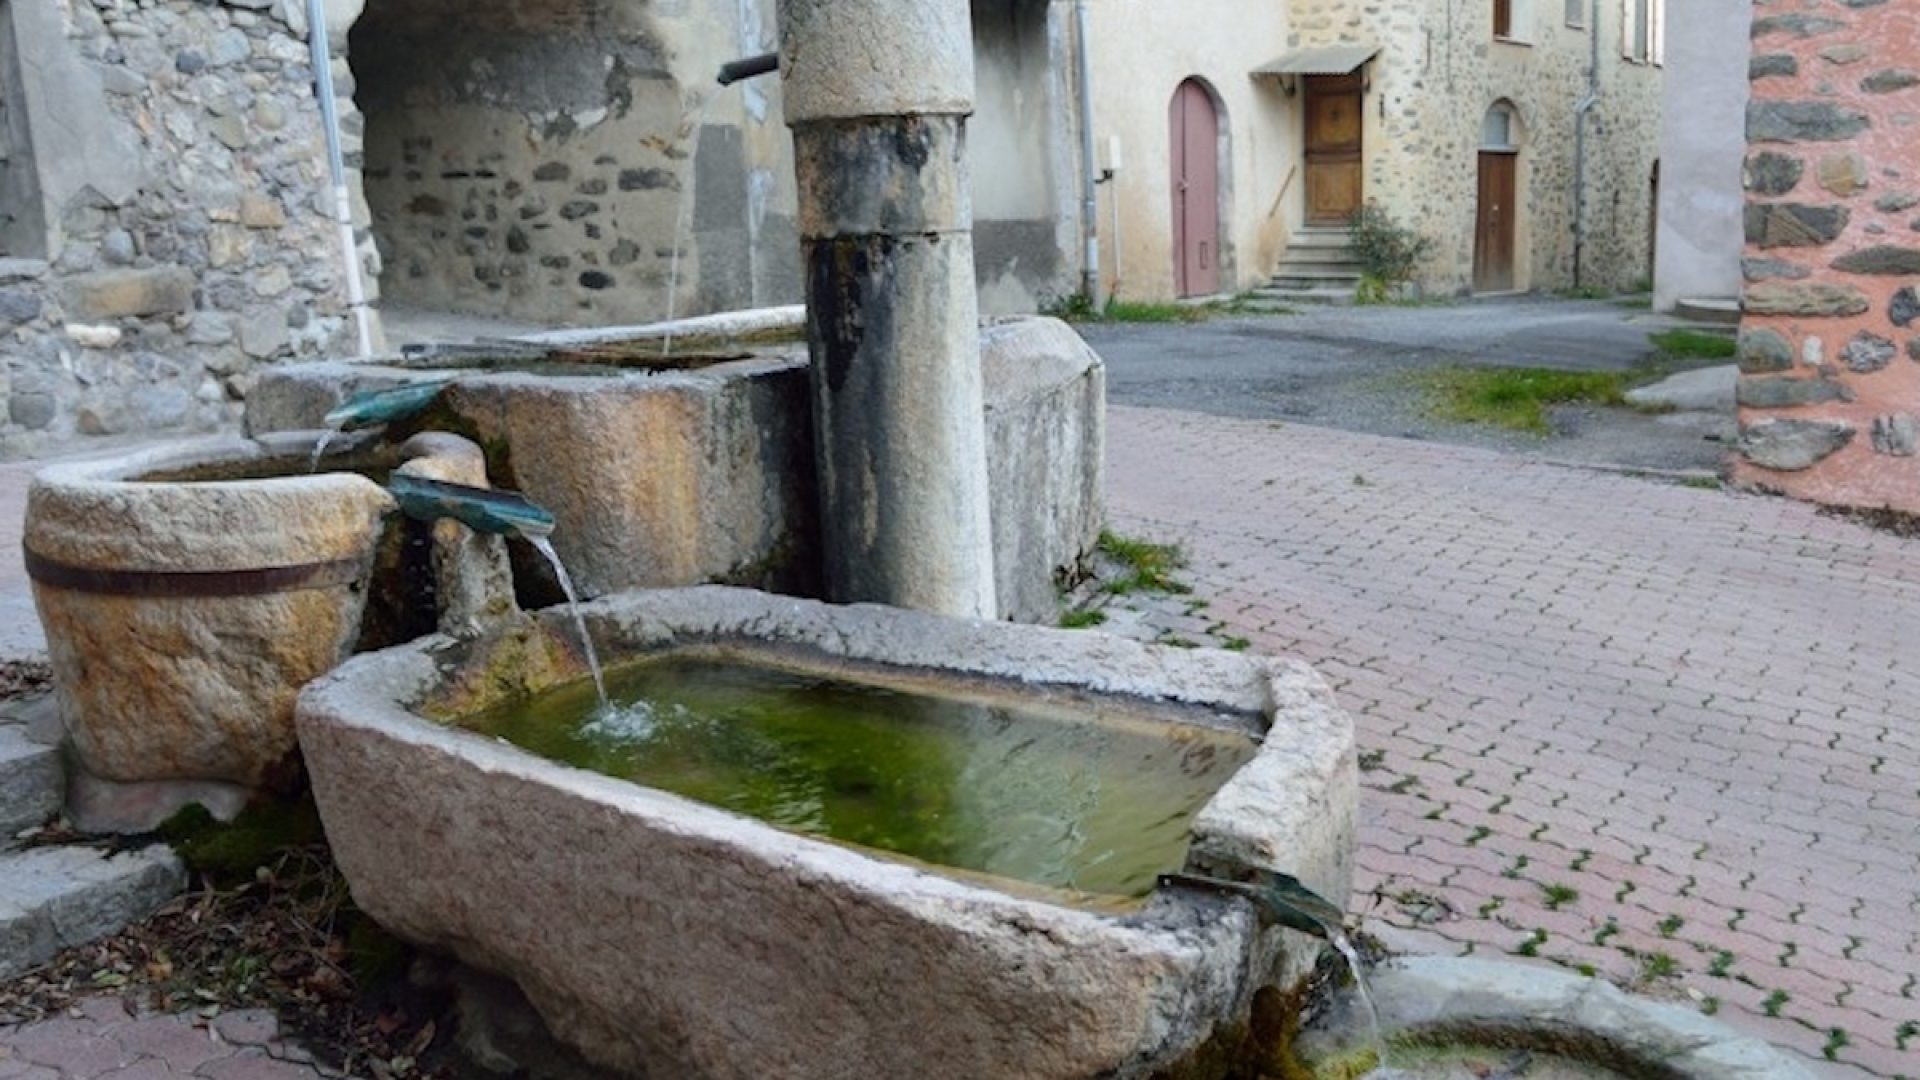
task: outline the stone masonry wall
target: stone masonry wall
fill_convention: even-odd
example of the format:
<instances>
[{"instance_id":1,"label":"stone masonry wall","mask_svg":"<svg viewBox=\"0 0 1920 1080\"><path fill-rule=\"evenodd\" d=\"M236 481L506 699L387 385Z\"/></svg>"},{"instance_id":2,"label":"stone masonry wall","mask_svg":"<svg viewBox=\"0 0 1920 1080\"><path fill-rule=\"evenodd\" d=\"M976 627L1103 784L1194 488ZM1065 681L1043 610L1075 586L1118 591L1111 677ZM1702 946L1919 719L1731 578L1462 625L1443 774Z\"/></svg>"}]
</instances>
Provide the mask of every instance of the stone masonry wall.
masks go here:
<instances>
[{"instance_id":1,"label":"stone masonry wall","mask_svg":"<svg viewBox=\"0 0 1920 1080\"><path fill-rule=\"evenodd\" d=\"M1751 90L1748 126L1745 313L1740 346L1742 432L1735 473L1745 483L1831 504L1920 512L1920 327L1920 142L1920 17L1912 5L1871 0L1757 0L1752 31Z\"/></svg>"},{"instance_id":2,"label":"stone masonry wall","mask_svg":"<svg viewBox=\"0 0 1920 1080\"><path fill-rule=\"evenodd\" d=\"M10 234L0 269L0 335L6 358L0 377L0 455L18 456L72 436L207 428L235 420L255 362L335 351L347 327L338 244L320 198L326 181L318 111L311 94L302 4L293 0L11 0L0 8L15 54L1 58L17 88L10 121L9 170L31 169L34 184L8 186L8 197L37 204L3 209L38 224L29 236Z\"/></svg>"},{"instance_id":3,"label":"stone masonry wall","mask_svg":"<svg viewBox=\"0 0 1920 1080\"><path fill-rule=\"evenodd\" d=\"M1514 105L1519 117L1521 218L1517 225L1516 284L1520 288L1554 289L1574 284L1574 107L1586 93L1591 33L1600 34L1600 92L1588 143L1588 233L1582 258L1583 284L1619 289L1651 278L1652 178L1660 131L1660 68L1622 57L1622 6L1615 0L1601 2L1598 27L1568 27L1558 0L1516 1L1517 41L1494 40L1491 3L1374 4L1356 0L1294 0L1290 47L1356 42L1379 44L1366 101L1366 194L1436 243L1419 282L1426 291L1443 295L1471 289L1478 190L1478 158L1485 115L1498 101Z\"/></svg>"},{"instance_id":4,"label":"stone masonry wall","mask_svg":"<svg viewBox=\"0 0 1920 1080\"><path fill-rule=\"evenodd\" d=\"M721 91L712 81L721 59L735 59L730 32L704 49L682 46L707 34L702 22L740 22L739 4L633 5L594 0L556 0L524 5L458 0L371 0L350 34L356 105L367 120L365 180L385 263L385 294L394 303L566 324L645 321L665 316L671 299L678 314L796 298L797 272L761 293L753 270L756 248L793 248L791 194L778 206L779 174L791 171L783 144L773 147L775 161L754 163L743 126L781 127L777 110L747 117L744 87ZM788 226L760 232L769 215Z\"/></svg>"}]
</instances>

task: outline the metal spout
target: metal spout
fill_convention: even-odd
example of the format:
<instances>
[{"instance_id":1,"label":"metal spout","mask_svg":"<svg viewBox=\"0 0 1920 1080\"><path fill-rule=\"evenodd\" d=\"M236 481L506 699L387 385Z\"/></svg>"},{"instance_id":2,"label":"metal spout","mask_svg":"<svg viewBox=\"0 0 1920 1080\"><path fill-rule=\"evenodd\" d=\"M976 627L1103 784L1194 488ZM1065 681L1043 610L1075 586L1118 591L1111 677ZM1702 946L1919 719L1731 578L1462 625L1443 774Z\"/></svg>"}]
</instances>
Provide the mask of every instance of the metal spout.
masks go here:
<instances>
[{"instance_id":1,"label":"metal spout","mask_svg":"<svg viewBox=\"0 0 1920 1080\"><path fill-rule=\"evenodd\" d=\"M1260 870L1253 872L1253 881L1241 882L1187 874L1165 874L1159 879L1161 884L1183 886L1243 897L1253 901L1263 924L1276 924L1329 941L1342 931L1345 915L1342 909L1307 888L1295 878L1280 872Z\"/></svg>"},{"instance_id":2,"label":"metal spout","mask_svg":"<svg viewBox=\"0 0 1920 1080\"><path fill-rule=\"evenodd\" d=\"M452 519L481 533L530 539L545 538L555 530L555 519L552 513L516 493L452 484L396 472L389 480L388 490L408 516L425 521Z\"/></svg>"},{"instance_id":3,"label":"metal spout","mask_svg":"<svg viewBox=\"0 0 1920 1080\"><path fill-rule=\"evenodd\" d=\"M360 392L325 415L325 423L332 430L346 431L381 425L409 418L425 410L451 381L441 379L408 384L384 390Z\"/></svg>"},{"instance_id":4,"label":"metal spout","mask_svg":"<svg viewBox=\"0 0 1920 1080\"><path fill-rule=\"evenodd\" d=\"M778 70L780 61L779 54L775 52L739 60L725 64L721 67L718 77L719 85L724 86L774 72Z\"/></svg>"}]
</instances>

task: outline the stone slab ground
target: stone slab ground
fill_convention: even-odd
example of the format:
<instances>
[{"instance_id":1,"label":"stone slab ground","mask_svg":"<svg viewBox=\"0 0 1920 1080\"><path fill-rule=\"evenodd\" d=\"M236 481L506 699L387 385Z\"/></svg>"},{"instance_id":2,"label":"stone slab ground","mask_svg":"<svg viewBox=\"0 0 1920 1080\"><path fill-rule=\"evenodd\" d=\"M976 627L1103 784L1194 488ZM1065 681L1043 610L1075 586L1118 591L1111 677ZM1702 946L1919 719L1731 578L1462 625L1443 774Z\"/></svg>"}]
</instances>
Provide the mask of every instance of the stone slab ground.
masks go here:
<instances>
[{"instance_id":1,"label":"stone slab ground","mask_svg":"<svg viewBox=\"0 0 1920 1080\"><path fill-rule=\"evenodd\" d=\"M1246 639L1255 648L1314 662L1359 724L1363 788L1357 889L1369 923L1432 950L1538 956L1697 1005L1842 1077L1920 1077L1920 668L1913 663L1913 629L1920 626L1920 544L1822 515L1807 505L1573 469L1481 450L1165 410L1113 409L1108 486L1116 530L1185 545L1196 596L1171 598L1145 620L1164 634Z\"/></svg>"}]
</instances>

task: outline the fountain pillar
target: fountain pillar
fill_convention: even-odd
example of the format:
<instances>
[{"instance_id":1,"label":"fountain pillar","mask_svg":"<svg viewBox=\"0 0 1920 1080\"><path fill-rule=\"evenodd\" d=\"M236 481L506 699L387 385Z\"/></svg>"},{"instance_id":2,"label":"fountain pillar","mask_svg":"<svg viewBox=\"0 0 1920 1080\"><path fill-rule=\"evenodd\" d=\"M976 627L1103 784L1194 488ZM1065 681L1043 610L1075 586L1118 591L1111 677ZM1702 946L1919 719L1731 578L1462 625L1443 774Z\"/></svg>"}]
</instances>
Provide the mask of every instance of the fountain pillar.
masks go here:
<instances>
[{"instance_id":1,"label":"fountain pillar","mask_svg":"<svg viewBox=\"0 0 1920 1080\"><path fill-rule=\"evenodd\" d=\"M779 0L785 114L795 136L801 236L806 273L814 416L829 599L840 602L872 601L952 615L994 618L995 602L965 127L973 106L974 74L969 0Z\"/></svg>"}]
</instances>

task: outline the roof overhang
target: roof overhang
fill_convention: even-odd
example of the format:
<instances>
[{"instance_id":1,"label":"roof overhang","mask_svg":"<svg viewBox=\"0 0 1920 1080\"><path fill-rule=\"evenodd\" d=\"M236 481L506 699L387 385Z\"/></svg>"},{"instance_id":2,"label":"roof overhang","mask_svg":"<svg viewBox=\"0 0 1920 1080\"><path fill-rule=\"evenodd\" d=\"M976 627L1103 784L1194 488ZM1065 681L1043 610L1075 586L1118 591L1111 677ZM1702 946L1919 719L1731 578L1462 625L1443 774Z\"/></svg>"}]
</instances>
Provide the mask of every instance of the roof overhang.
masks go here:
<instances>
[{"instance_id":1,"label":"roof overhang","mask_svg":"<svg viewBox=\"0 0 1920 1080\"><path fill-rule=\"evenodd\" d=\"M1296 49L1254 69L1250 74L1256 78L1272 78L1284 80L1303 75L1336 76L1350 74L1358 70L1380 52L1380 46L1372 44L1343 44Z\"/></svg>"}]
</instances>

